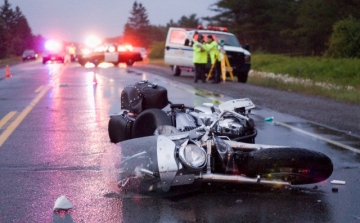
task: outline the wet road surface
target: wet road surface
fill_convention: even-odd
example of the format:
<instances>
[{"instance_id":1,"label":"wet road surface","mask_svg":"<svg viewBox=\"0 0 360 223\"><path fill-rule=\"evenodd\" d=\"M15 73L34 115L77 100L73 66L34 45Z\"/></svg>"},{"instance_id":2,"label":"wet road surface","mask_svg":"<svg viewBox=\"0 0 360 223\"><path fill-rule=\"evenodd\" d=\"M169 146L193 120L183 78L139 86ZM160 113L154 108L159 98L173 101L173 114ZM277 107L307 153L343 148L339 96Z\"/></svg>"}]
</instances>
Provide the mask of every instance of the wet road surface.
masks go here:
<instances>
[{"instance_id":1,"label":"wet road surface","mask_svg":"<svg viewBox=\"0 0 360 223\"><path fill-rule=\"evenodd\" d=\"M359 138L323 126L319 126L306 120L264 108L254 109L253 114L258 131L256 142L264 144L285 145L311 149L325 153L331 158L334 164L334 173L328 180L319 184L285 188L272 188L210 184L203 186L200 191L169 198L147 196L129 193L119 193L113 171L113 159L119 146L110 143L107 132L107 126L110 114L120 112L120 93L125 86L146 79L167 87L170 101L195 106L205 102L231 99L228 95L213 94L167 78L133 68L117 67L87 69L74 64L51 64L43 65L38 61L11 67L12 78L0 80L0 120L12 112L13 116L0 128L0 137L5 138L0 148L0 222L360 222L359 192L359 153L345 148L359 148ZM57 213L53 211L55 200L64 194L75 207L70 211ZM346 185L332 185L330 180L344 180ZM264 118L274 116L274 121L265 123ZM343 147L332 143L332 141L340 143ZM338 192L333 192L333 188L337 188Z\"/></svg>"}]
</instances>

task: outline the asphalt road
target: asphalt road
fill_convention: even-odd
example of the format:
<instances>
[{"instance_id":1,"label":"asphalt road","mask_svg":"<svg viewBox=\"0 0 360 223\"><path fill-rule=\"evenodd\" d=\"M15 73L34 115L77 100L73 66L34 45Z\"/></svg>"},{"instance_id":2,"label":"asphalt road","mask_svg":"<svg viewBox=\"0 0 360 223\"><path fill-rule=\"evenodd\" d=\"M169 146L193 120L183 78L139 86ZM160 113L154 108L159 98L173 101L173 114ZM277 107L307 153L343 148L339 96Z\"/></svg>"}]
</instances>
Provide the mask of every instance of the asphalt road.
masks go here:
<instances>
[{"instance_id":1,"label":"asphalt road","mask_svg":"<svg viewBox=\"0 0 360 223\"><path fill-rule=\"evenodd\" d=\"M267 108L302 118L320 125L343 132L350 135L355 136L360 138L360 106L352 104L339 102L325 98L310 96L289 91L282 91L264 87L248 84L244 84L236 82L228 82L217 84L205 83L193 83L193 73L183 72L183 75L175 77L171 73L170 68L166 68L139 63L134 65L134 68L145 70L167 78L219 94L223 94L235 98L243 98L248 97L254 102L256 106Z\"/></svg>"},{"instance_id":2,"label":"asphalt road","mask_svg":"<svg viewBox=\"0 0 360 223\"><path fill-rule=\"evenodd\" d=\"M274 115L275 120L285 122L316 134L319 126L288 112L280 113L281 109L267 110L277 102L285 110L290 102L282 101L282 97L290 96L299 100L305 96L243 84L226 82L218 85L200 83L195 88L190 75L173 78L168 69L154 67L148 68L140 63L130 68L118 67L100 68L95 71L81 67L77 64L52 64L42 65L39 60L10 67L13 77L0 79L0 143L4 142L0 147L0 222L131 222L276 222L360 222L360 210L358 203L360 192L358 188L360 163L359 154L272 123L263 122L263 117L269 114ZM325 153L331 158L334 164L334 172L329 180L345 180L347 185L337 185L338 192L332 192L333 185L328 181L317 184L288 188L270 188L208 184L195 193L169 198L151 197L128 193L119 193L112 168L119 155L120 145L110 144L107 132L108 115L119 111L121 90L126 86L142 79L147 79L168 87L170 100L186 102L193 105L208 102L209 98L197 95L203 89L209 90L207 95L225 99L225 95L235 98L250 97L259 108L256 112L255 120L259 133L255 141L278 145L288 144L293 146L309 148ZM75 207L67 212L53 212L55 200L62 195L66 196ZM344 140L339 136L351 131L332 125L330 121L329 128L343 130L326 132L327 136L336 141ZM312 99L307 97L308 105L302 111L305 115L311 104ZM353 146L359 148L357 140L349 139ZM326 100L316 98L325 104ZM313 121L320 123L320 119Z\"/></svg>"}]
</instances>

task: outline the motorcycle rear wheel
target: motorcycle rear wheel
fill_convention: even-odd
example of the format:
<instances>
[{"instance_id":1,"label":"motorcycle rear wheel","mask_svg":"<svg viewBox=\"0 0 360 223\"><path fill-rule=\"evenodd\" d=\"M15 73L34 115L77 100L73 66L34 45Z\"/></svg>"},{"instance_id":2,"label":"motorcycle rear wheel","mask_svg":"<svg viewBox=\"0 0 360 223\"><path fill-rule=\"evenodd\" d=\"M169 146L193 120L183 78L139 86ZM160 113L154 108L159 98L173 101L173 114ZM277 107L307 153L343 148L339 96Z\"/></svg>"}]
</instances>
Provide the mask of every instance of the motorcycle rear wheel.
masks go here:
<instances>
[{"instance_id":1,"label":"motorcycle rear wheel","mask_svg":"<svg viewBox=\"0 0 360 223\"><path fill-rule=\"evenodd\" d=\"M264 178L270 180L280 180L289 182L294 185L317 183L325 180L330 177L333 171L333 165L331 159L322 153L310 150L298 148L272 148L270 149L266 149L250 152L243 160L240 165L240 168L244 174L250 177L255 177L260 176L260 178Z\"/></svg>"}]
</instances>

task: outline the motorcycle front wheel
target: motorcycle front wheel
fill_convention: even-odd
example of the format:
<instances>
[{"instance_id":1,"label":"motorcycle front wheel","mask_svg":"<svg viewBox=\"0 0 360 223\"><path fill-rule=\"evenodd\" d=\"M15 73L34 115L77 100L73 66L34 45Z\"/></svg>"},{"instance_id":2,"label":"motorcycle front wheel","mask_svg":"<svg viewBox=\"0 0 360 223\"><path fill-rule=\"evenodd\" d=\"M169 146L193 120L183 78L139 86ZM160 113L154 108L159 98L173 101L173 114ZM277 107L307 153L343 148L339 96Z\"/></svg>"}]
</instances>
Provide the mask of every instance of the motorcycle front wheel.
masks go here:
<instances>
[{"instance_id":1,"label":"motorcycle front wheel","mask_svg":"<svg viewBox=\"0 0 360 223\"><path fill-rule=\"evenodd\" d=\"M330 177L333 171L333 165L331 159L322 153L310 150L298 148L271 148L269 149L264 149L251 152L241 161L239 169L247 176L264 178L270 180L278 180L290 182L292 185L296 185L316 183L323 181Z\"/></svg>"}]
</instances>

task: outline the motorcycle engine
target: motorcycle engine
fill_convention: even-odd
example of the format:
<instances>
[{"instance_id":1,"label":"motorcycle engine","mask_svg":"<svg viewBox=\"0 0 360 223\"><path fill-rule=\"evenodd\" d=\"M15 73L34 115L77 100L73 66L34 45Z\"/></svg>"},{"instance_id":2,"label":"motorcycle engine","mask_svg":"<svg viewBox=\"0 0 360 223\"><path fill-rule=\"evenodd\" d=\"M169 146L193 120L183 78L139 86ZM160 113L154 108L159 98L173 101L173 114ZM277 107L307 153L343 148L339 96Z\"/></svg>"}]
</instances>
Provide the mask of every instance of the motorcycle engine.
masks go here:
<instances>
[{"instance_id":1,"label":"motorcycle engine","mask_svg":"<svg viewBox=\"0 0 360 223\"><path fill-rule=\"evenodd\" d=\"M235 118L229 117L219 121L216 127L216 134L224 136L229 136L227 137L232 138L242 136L245 134L246 127Z\"/></svg>"}]
</instances>

